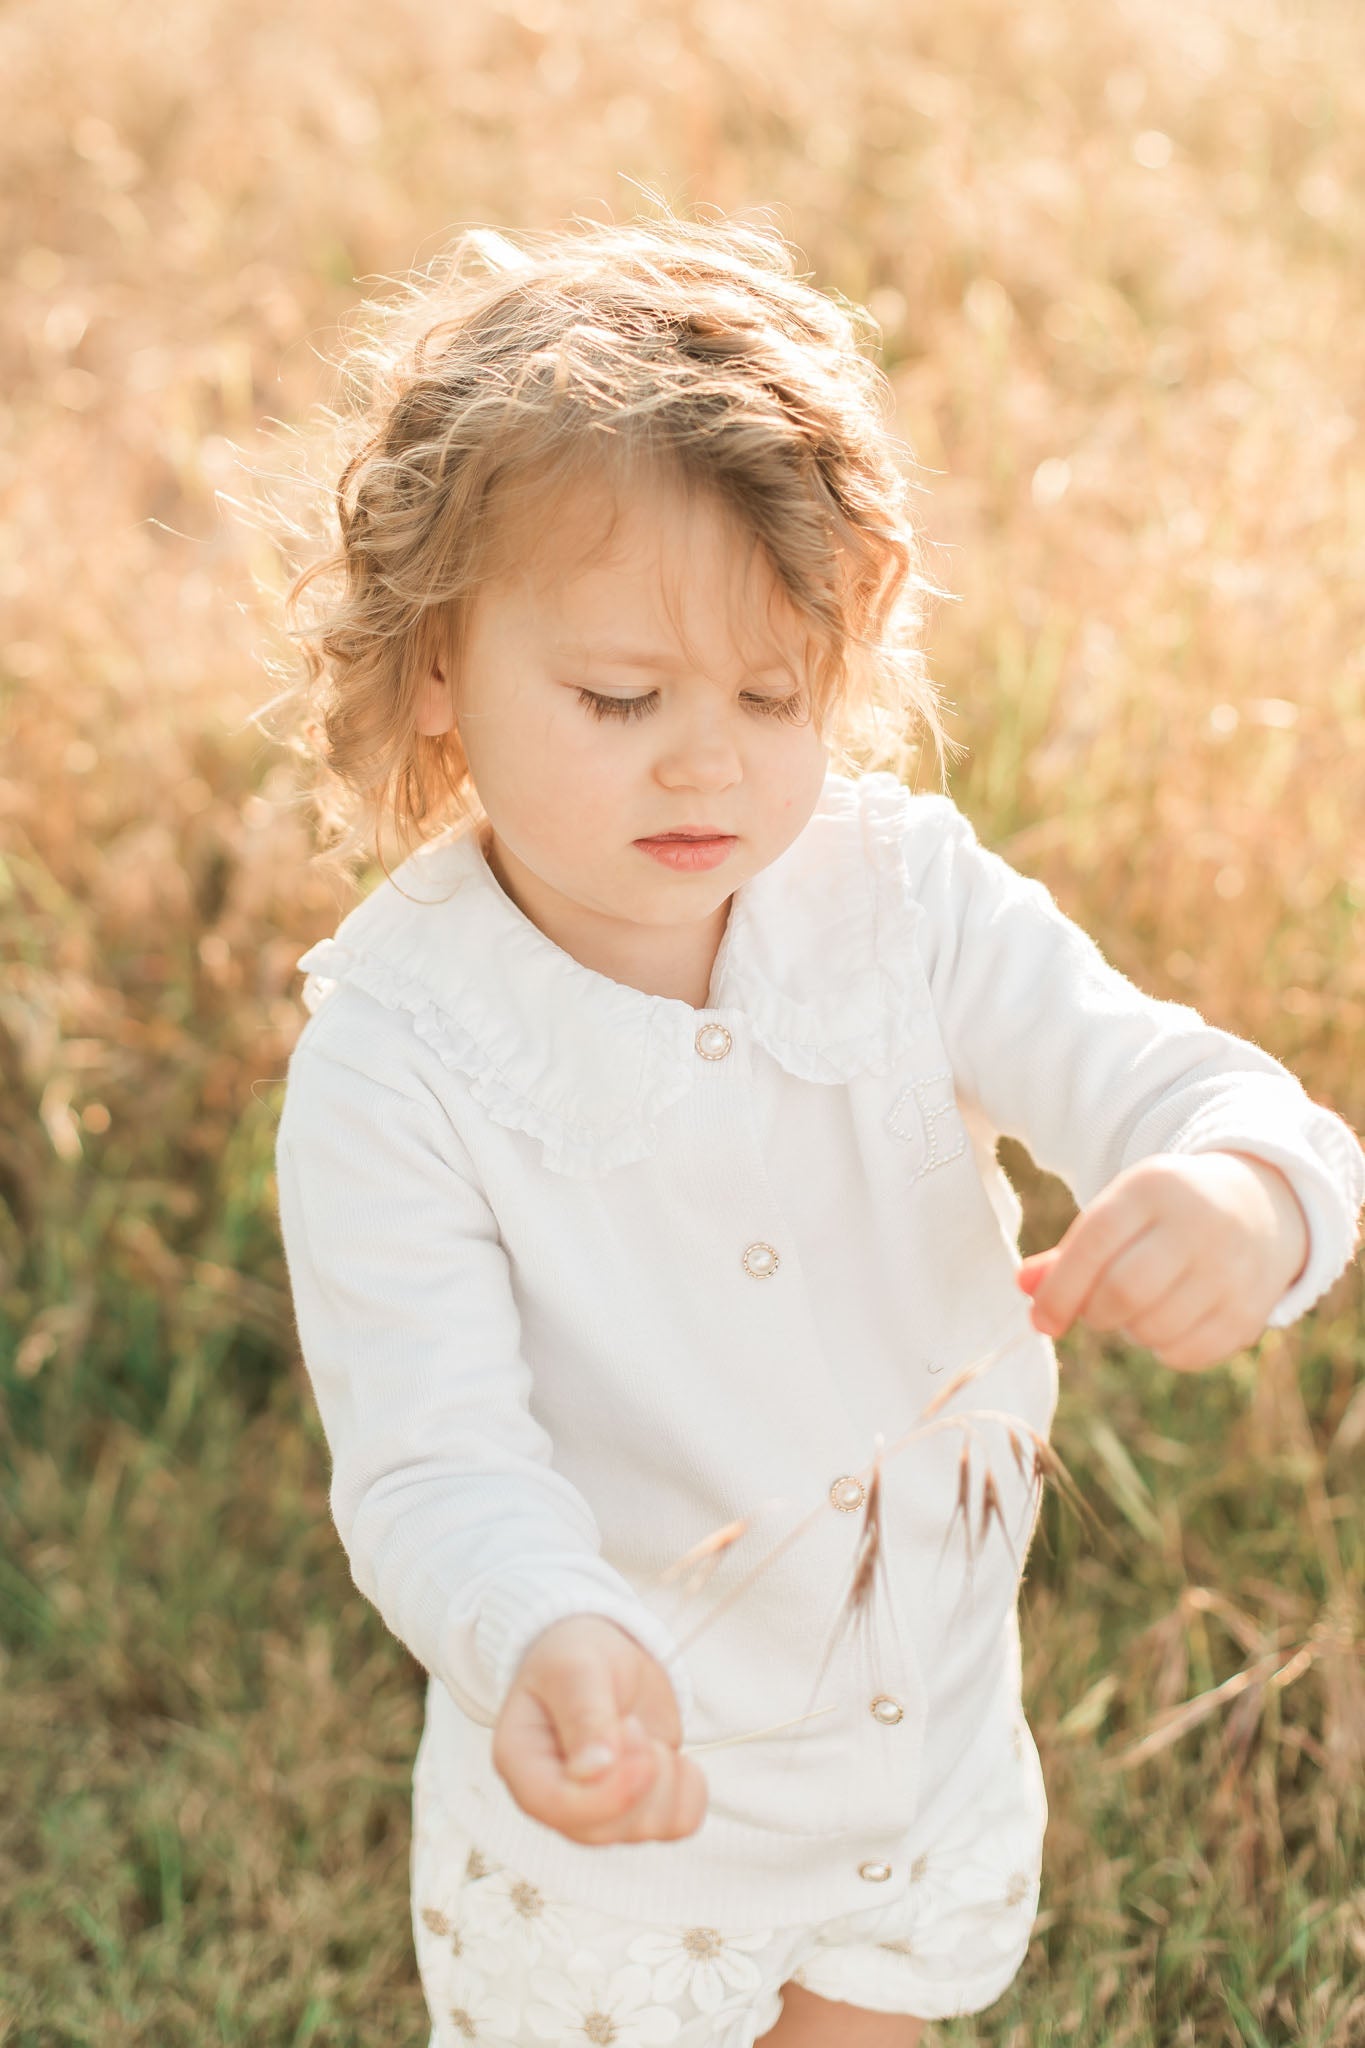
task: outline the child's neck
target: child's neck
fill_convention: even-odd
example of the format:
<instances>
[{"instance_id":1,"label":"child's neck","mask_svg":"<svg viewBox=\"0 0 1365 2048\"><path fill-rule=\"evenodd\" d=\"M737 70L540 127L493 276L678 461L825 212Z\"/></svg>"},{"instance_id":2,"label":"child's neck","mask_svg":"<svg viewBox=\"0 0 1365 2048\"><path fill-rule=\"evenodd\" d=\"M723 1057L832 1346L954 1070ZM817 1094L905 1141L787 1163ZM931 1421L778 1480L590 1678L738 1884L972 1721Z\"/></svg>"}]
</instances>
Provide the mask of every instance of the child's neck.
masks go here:
<instances>
[{"instance_id":1,"label":"child's neck","mask_svg":"<svg viewBox=\"0 0 1365 2048\"><path fill-rule=\"evenodd\" d=\"M712 971L728 921L731 899L727 898L707 920L678 927L639 925L606 916L561 895L501 848L485 824L478 837L487 863L502 890L540 931L580 964L604 976L645 993L681 1001L698 1010L708 1007Z\"/></svg>"}]
</instances>

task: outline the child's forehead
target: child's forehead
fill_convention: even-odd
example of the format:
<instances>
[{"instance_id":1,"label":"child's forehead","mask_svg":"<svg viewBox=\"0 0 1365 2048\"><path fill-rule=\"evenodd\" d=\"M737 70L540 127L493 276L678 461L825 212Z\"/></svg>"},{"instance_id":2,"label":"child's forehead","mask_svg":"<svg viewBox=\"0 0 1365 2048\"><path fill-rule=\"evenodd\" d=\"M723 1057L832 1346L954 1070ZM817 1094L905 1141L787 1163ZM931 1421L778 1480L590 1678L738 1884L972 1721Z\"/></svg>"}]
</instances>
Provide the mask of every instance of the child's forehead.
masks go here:
<instances>
[{"instance_id":1,"label":"child's forehead","mask_svg":"<svg viewBox=\"0 0 1365 2048\"><path fill-rule=\"evenodd\" d=\"M766 654L775 664L788 664L802 651L808 629L786 595L757 537L717 495L641 485L605 489L596 482L582 489L563 488L542 505L540 518L524 521L518 546L508 551L512 568L505 580L514 590L522 622L562 654L614 655L637 666L663 665L694 650L692 641L723 638L755 657Z\"/></svg>"},{"instance_id":2,"label":"child's forehead","mask_svg":"<svg viewBox=\"0 0 1365 2048\"><path fill-rule=\"evenodd\" d=\"M558 592L577 584L595 584L655 566L677 554L680 544L694 551L699 541L713 545L722 532L733 547L740 523L716 492L704 490L657 468L614 475L604 470L522 485L512 505L496 514L504 528L504 558L520 564L524 579Z\"/></svg>"}]
</instances>

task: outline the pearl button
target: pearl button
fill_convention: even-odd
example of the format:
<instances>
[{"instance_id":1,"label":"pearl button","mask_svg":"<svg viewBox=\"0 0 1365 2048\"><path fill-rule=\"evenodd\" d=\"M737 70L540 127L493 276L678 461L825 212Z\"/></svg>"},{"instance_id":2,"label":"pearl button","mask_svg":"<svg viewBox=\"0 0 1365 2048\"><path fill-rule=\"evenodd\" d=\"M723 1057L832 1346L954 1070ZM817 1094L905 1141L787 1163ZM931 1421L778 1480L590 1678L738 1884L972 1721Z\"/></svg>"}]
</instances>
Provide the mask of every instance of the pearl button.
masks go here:
<instances>
[{"instance_id":1,"label":"pearl button","mask_svg":"<svg viewBox=\"0 0 1365 2048\"><path fill-rule=\"evenodd\" d=\"M858 1866L858 1875L868 1882L882 1882L888 1880L892 1874L891 1866L881 1861L865 1861Z\"/></svg>"},{"instance_id":2,"label":"pearl button","mask_svg":"<svg viewBox=\"0 0 1365 2048\"><path fill-rule=\"evenodd\" d=\"M839 1509L845 1511L854 1511L862 1505L866 1496L866 1490L862 1482L854 1477L844 1476L835 1480L830 1489L830 1501Z\"/></svg>"},{"instance_id":3,"label":"pearl button","mask_svg":"<svg viewBox=\"0 0 1365 2048\"><path fill-rule=\"evenodd\" d=\"M695 1049L702 1059L716 1061L725 1058L732 1049L732 1035L725 1026L713 1023L701 1026L695 1034Z\"/></svg>"},{"instance_id":4,"label":"pearl button","mask_svg":"<svg viewBox=\"0 0 1365 2048\"><path fill-rule=\"evenodd\" d=\"M900 1703L890 1695L877 1695L870 1703L870 1711L877 1720L885 1725L894 1725L903 1718L903 1709Z\"/></svg>"},{"instance_id":5,"label":"pearl button","mask_svg":"<svg viewBox=\"0 0 1365 2048\"><path fill-rule=\"evenodd\" d=\"M778 1253L772 1245L762 1242L756 1242L746 1247L742 1257L742 1263L746 1272L753 1277L767 1277L776 1272L780 1262Z\"/></svg>"}]
</instances>

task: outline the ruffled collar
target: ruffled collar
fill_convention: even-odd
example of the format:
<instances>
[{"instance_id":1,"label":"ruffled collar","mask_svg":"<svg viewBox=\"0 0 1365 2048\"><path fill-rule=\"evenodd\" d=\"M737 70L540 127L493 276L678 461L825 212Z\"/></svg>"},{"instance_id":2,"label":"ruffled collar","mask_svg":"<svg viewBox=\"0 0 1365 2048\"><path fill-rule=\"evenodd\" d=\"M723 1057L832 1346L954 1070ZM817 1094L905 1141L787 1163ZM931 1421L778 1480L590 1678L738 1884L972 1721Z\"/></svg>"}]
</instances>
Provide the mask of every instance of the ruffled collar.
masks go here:
<instances>
[{"instance_id":1,"label":"ruffled collar","mask_svg":"<svg viewBox=\"0 0 1365 2048\"><path fill-rule=\"evenodd\" d=\"M909 888L901 852L913 796L885 771L849 778L829 772L813 817L784 855L737 890L713 970L707 1008L645 993L585 967L541 932L503 890L469 829L441 836L418 849L342 920L335 934L302 954L305 1004L314 1011L338 983L350 983L413 1019L414 1027L496 1121L539 1140L548 1169L572 1175L593 1175L654 1152L659 1115L697 1083L696 1032L709 1021L748 1031L791 1075L836 1084L861 1072L886 1073L925 1002L923 978L914 969L912 933L922 913Z\"/></svg>"}]
</instances>

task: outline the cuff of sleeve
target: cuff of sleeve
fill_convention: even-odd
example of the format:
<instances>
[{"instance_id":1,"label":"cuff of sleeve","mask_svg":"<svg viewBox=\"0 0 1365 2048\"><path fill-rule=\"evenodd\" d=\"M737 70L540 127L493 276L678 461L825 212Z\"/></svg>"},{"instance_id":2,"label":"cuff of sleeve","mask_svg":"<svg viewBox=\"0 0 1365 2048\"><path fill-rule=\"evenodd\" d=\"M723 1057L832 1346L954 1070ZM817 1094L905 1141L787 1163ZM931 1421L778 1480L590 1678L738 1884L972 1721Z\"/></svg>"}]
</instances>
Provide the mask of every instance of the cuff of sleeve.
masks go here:
<instances>
[{"instance_id":1,"label":"cuff of sleeve","mask_svg":"<svg viewBox=\"0 0 1365 2048\"><path fill-rule=\"evenodd\" d=\"M1175 1139L1168 1149L1174 1152L1239 1151L1277 1167L1288 1180L1303 1209L1308 1226L1309 1248L1305 1269L1280 1298L1267 1319L1267 1328L1286 1328L1308 1311L1340 1276L1350 1262L1359 1240L1359 1213L1365 1197L1365 1155L1348 1125L1333 1112L1313 1103L1309 1117L1285 1115L1279 1130L1259 1121L1253 1126L1205 1117Z\"/></svg>"},{"instance_id":2,"label":"cuff of sleeve","mask_svg":"<svg viewBox=\"0 0 1365 2048\"><path fill-rule=\"evenodd\" d=\"M476 1631L476 1649L493 1679L495 1710L500 1711L518 1665L534 1639L554 1622L579 1614L595 1614L618 1624L664 1667L674 1690L685 1739L694 1700L690 1679L671 1633L659 1617L622 1581L620 1592L592 1576L556 1569L529 1575L507 1575L485 1590Z\"/></svg>"}]
</instances>

